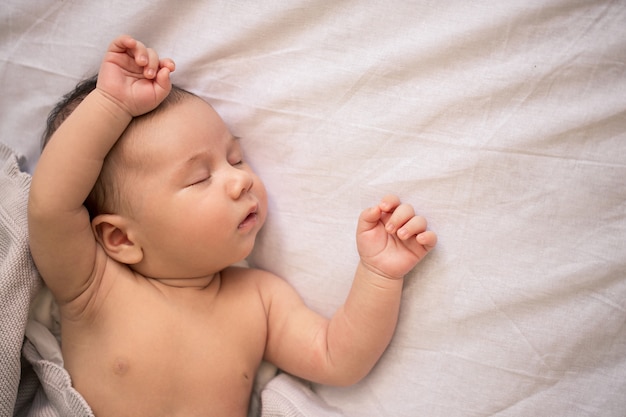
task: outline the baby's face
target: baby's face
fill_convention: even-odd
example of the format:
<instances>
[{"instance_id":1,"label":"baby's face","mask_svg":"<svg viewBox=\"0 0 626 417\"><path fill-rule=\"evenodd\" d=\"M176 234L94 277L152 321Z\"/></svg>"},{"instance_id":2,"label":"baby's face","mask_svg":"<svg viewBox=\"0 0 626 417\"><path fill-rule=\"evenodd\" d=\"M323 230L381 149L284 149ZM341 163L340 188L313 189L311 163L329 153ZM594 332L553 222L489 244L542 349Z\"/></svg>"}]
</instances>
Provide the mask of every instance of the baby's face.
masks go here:
<instances>
[{"instance_id":1,"label":"baby's face","mask_svg":"<svg viewBox=\"0 0 626 417\"><path fill-rule=\"evenodd\" d=\"M130 197L134 208L134 220L137 224L138 238L144 252L144 260L135 267L138 272L154 278L197 277L216 272L231 264L243 259L251 252L257 234L265 221L267 213L267 195L263 184L246 163L238 139L233 137L218 114L205 101L191 96L165 110L139 132L141 146L133 148L142 151L141 166L138 177L132 181Z\"/></svg>"}]
</instances>

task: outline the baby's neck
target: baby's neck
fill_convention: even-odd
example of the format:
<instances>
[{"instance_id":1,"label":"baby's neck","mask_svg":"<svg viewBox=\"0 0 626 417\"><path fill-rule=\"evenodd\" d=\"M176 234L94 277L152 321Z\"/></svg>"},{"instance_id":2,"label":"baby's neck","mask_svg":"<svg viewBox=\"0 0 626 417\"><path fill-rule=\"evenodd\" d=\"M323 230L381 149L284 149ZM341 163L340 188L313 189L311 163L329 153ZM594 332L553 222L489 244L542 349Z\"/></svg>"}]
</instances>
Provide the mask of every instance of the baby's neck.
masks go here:
<instances>
[{"instance_id":1,"label":"baby's neck","mask_svg":"<svg viewBox=\"0 0 626 417\"><path fill-rule=\"evenodd\" d=\"M217 273L203 277L185 278L154 278L144 277L147 279L154 285L166 291L179 290L208 290L212 288L219 289L221 282L221 273L217 271Z\"/></svg>"}]
</instances>

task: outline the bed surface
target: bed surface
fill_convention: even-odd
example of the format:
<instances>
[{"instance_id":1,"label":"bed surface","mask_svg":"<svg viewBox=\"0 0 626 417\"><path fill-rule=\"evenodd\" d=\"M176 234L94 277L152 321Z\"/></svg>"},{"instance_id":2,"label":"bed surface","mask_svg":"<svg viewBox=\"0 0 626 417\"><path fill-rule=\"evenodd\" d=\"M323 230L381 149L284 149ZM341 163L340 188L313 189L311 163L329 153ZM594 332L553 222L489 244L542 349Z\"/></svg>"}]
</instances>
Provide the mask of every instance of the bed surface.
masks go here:
<instances>
[{"instance_id":1,"label":"bed surface","mask_svg":"<svg viewBox=\"0 0 626 417\"><path fill-rule=\"evenodd\" d=\"M35 168L45 119L55 102L81 79L94 73L111 38L128 32L177 62L174 82L210 101L242 143L247 158L268 187L270 215L249 262L288 279L313 309L330 316L345 298L358 260L353 236L359 212L392 192L414 205L439 235L439 246L406 279L399 325L392 343L370 376L349 388L313 387L320 399L348 416L623 416L626 409L626 31L626 3L613 1L471 2L392 1L380 6L373 2L270 1L261 3L223 2L113 1L103 2L7 0L0 11L0 140L25 157L23 170Z\"/></svg>"}]
</instances>

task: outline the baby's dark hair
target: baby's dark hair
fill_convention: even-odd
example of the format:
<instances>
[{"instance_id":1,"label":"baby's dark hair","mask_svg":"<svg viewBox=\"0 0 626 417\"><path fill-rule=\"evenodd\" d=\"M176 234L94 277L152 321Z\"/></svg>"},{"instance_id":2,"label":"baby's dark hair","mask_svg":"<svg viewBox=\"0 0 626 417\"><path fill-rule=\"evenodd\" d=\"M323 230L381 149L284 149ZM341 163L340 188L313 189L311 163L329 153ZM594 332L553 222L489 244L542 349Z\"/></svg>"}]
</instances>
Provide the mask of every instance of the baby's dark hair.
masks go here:
<instances>
[{"instance_id":1,"label":"baby's dark hair","mask_svg":"<svg viewBox=\"0 0 626 417\"><path fill-rule=\"evenodd\" d=\"M65 95L55 106L48 116L47 121L46 128L42 137L42 149L44 148L58 128L84 99L90 93L96 89L98 74L97 74L78 83L74 89ZM170 105L178 102L186 95L196 96L194 94L175 85L173 85L170 93L162 103L158 107L148 114L162 110Z\"/></svg>"},{"instance_id":2,"label":"baby's dark hair","mask_svg":"<svg viewBox=\"0 0 626 417\"><path fill-rule=\"evenodd\" d=\"M110 213L119 208L122 203L119 193L120 176L113 167L115 163L110 163L109 158L114 152L110 152L106 159L100 175L84 204L88 211L91 219L100 214ZM48 116L45 132L42 137L42 149L46 146L56 131L61 125L87 96L96 89L98 74L78 83L74 89L65 95L55 106ZM193 93L174 85L167 97L153 110L132 120L131 124L141 123L148 120L153 116L188 97L197 97Z\"/></svg>"}]
</instances>

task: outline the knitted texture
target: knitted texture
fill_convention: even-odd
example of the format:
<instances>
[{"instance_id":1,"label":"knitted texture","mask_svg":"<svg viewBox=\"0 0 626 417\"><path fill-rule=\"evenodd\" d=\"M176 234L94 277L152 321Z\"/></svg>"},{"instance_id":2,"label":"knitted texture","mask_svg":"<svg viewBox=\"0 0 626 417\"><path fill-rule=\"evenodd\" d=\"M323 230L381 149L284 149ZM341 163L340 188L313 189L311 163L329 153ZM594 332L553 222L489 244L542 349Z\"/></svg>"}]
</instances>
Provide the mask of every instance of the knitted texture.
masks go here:
<instances>
[{"instance_id":1,"label":"knitted texture","mask_svg":"<svg viewBox=\"0 0 626 417\"><path fill-rule=\"evenodd\" d=\"M29 253L28 244L27 213L28 190L30 183L30 176L20 171L18 158L6 145L0 144L0 335L0 370L0 416L13 416L21 376L21 352L29 309L29 303L41 284Z\"/></svg>"},{"instance_id":2,"label":"knitted texture","mask_svg":"<svg viewBox=\"0 0 626 417\"><path fill-rule=\"evenodd\" d=\"M34 323L28 324L30 304L41 287L42 282L30 255L28 240L27 205L31 176L20 170L20 159L9 148L0 142L0 335L0 400L0 417L21 416L47 417L68 416L93 416L89 407L82 397L71 387L71 381L68 373L60 364L50 362L47 358L43 358L33 343L25 338L27 326L32 327ZM56 343L51 333L49 337ZM47 349L41 351L46 353Z\"/></svg>"}]
</instances>

